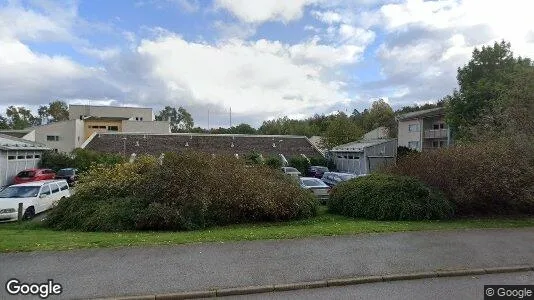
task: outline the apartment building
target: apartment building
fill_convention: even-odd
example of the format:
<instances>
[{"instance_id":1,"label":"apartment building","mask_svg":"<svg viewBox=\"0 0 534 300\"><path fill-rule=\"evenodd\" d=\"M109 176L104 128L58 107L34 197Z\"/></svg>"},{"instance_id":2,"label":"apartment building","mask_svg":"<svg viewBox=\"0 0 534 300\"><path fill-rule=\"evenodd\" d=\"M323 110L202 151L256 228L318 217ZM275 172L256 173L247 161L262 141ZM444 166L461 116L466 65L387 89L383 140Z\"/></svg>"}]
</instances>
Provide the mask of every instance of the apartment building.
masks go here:
<instances>
[{"instance_id":1,"label":"apartment building","mask_svg":"<svg viewBox=\"0 0 534 300\"><path fill-rule=\"evenodd\" d=\"M397 116L398 128L398 146L404 146L415 150L422 151L432 150L444 147L448 147L452 142L449 126L445 123L445 108L441 107L431 109L412 112Z\"/></svg>"},{"instance_id":2,"label":"apartment building","mask_svg":"<svg viewBox=\"0 0 534 300\"><path fill-rule=\"evenodd\" d=\"M151 108L122 107L104 106L74 105L69 105L69 120L47 124L30 128L29 130L34 130L35 142L41 143L58 152L70 152L76 148L80 148L86 140L95 134L112 132L135 133L158 134L170 133L169 121L154 121L154 115Z\"/></svg>"}]
</instances>

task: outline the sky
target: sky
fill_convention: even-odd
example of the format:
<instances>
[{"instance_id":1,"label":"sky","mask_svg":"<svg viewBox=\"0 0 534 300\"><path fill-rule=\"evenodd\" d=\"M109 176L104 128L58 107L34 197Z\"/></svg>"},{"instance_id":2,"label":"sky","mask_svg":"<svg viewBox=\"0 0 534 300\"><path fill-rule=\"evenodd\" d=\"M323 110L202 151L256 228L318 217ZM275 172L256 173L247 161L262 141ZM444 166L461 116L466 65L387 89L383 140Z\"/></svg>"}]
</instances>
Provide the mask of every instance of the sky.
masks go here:
<instances>
[{"instance_id":1,"label":"sky","mask_svg":"<svg viewBox=\"0 0 534 300\"><path fill-rule=\"evenodd\" d=\"M299 118L342 111L363 110L378 98L384 98L393 108L438 101L457 87L456 70L468 61L474 48L502 40L511 42L514 54L534 58L534 24L530 22L534 1L520 0L376 0L134 0L130 1L88 0L0 0L0 112L10 105L24 106L34 110L56 99L72 104L115 105L151 107L156 112L166 105L183 107L192 113L196 126L208 127L208 113L211 127L228 126L231 107L233 124L244 123L259 126L265 120L285 116Z\"/></svg>"}]
</instances>

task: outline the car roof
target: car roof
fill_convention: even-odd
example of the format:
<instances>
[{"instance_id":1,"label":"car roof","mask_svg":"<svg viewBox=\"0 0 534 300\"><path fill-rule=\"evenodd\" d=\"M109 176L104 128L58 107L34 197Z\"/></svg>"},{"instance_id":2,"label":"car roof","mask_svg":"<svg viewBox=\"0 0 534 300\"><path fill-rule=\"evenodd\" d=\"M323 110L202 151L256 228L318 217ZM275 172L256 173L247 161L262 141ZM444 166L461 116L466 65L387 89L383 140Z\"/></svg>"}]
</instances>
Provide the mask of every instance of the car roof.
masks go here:
<instances>
[{"instance_id":1,"label":"car roof","mask_svg":"<svg viewBox=\"0 0 534 300\"><path fill-rule=\"evenodd\" d=\"M41 186L48 183L57 182L65 182L65 180L63 179L60 179L56 180L49 180L33 181L19 184L11 185L12 186Z\"/></svg>"},{"instance_id":2,"label":"car roof","mask_svg":"<svg viewBox=\"0 0 534 300\"><path fill-rule=\"evenodd\" d=\"M64 168L60 169L60 171L63 170L76 170L76 168L71 168L73 167L69 168Z\"/></svg>"}]
</instances>

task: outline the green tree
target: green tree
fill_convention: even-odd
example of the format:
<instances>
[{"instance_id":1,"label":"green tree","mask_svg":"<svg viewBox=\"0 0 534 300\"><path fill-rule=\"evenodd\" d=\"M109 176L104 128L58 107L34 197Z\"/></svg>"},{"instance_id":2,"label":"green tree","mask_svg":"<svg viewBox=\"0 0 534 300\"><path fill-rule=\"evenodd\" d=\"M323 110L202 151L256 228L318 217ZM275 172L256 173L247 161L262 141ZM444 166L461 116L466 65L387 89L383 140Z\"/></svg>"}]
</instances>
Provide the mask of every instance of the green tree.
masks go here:
<instances>
[{"instance_id":1,"label":"green tree","mask_svg":"<svg viewBox=\"0 0 534 300\"><path fill-rule=\"evenodd\" d=\"M240 134L256 134L256 129L249 125L249 124L242 123L240 124L229 128L229 133Z\"/></svg>"},{"instance_id":2,"label":"green tree","mask_svg":"<svg viewBox=\"0 0 534 300\"><path fill-rule=\"evenodd\" d=\"M40 121L47 119L50 122L55 122L64 121L69 119L68 105L65 102L58 100L50 102L47 106L40 106L38 110L38 114Z\"/></svg>"},{"instance_id":3,"label":"green tree","mask_svg":"<svg viewBox=\"0 0 534 300\"><path fill-rule=\"evenodd\" d=\"M394 135L396 131L396 127L395 114L393 110L390 105L386 103L382 98L378 100L373 102L370 110L363 117L363 129L367 132L375 129L379 127L385 127L389 129L390 135Z\"/></svg>"},{"instance_id":4,"label":"green tree","mask_svg":"<svg viewBox=\"0 0 534 300\"><path fill-rule=\"evenodd\" d=\"M191 115L187 110L180 106L178 109L169 106L165 106L165 108L156 115L155 119L158 121L170 121L171 131L173 133L186 131L186 132L190 131L193 127L194 123L193 119Z\"/></svg>"},{"instance_id":5,"label":"green tree","mask_svg":"<svg viewBox=\"0 0 534 300\"><path fill-rule=\"evenodd\" d=\"M330 149L333 147L358 140L364 135L364 130L353 121L349 117L343 113L339 113L334 120L331 121L326 131L323 136L322 143L324 148Z\"/></svg>"},{"instance_id":6,"label":"green tree","mask_svg":"<svg viewBox=\"0 0 534 300\"><path fill-rule=\"evenodd\" d=\"M8 119L1 115L0 116L0 129L10 129L9 122L8 124Z\"/></svg>"},{"instance_id":7,"label":"green tree","mask_svg":"<svg viewBox=\"0 0 534 300\"><path fill-rule=\"evenodd\" d=\"M6 111L6 115L8 118L9 127L16 130L25 129L32 126L36 126L40 124L40 118L33 116L30 110L23 107L9 106Z\"/></svg>"},{"instance_id":8,"label":"green tree","mask_svg":"<svg viewBox=\"0 0 534 300\"><path fill-rule=\"evenodd\" d=\"M493 46L485 46L480 50L477 48L474 49L471 60L464 66L458 69L457 79L459 86L459 91L451 96L447 106L447 122L451 127L457 139L469 140L473 139L471 128L478 125L486 118L496 115L502 108L502 103L499 101L512 83L515 75L523 69L532 67L531 59L515 58L511 50L511 44L501 40L500 44L496 42Z\"/></svg>"}]
</instances>

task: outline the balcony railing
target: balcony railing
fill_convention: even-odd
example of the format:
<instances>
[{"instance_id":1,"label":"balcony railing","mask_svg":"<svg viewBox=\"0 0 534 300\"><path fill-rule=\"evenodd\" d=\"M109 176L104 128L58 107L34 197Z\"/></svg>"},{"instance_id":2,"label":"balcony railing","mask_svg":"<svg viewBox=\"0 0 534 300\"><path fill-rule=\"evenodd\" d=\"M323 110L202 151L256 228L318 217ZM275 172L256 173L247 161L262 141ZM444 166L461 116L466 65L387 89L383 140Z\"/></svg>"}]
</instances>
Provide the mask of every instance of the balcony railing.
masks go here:
<instances>
[{"instance_id":1,"label":"balcony railing","mask_svg":"<svg viewBox=\"0 0 534 300\"><path fill-rule=\"evenodd\" d=\"M424 131L424 138L430 139L439 138L447 138L447 129L430 129Z\"/></svg>"}]
</instances>

